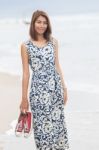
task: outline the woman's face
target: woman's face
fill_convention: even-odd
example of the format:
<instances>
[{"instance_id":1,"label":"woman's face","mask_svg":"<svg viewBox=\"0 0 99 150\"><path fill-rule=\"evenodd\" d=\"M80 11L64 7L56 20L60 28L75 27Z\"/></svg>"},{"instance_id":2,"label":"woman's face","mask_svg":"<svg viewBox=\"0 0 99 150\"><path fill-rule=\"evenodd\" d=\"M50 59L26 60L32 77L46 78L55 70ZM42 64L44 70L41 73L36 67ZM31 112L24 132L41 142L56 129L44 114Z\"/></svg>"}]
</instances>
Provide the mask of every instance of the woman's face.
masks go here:
<instances>
[{"instance_id":1,"label":"woman's face","mask_svg":"<svg viewBox=\"0 0 99 150\"><path fill-rule=\"evenodd\" d=\"M47 21L45 17L41 16L39 16L36 20L34 26L36 32L41 35L44 34L45 30L46 32L47 26Z\"/></svg>"}]
</instances>

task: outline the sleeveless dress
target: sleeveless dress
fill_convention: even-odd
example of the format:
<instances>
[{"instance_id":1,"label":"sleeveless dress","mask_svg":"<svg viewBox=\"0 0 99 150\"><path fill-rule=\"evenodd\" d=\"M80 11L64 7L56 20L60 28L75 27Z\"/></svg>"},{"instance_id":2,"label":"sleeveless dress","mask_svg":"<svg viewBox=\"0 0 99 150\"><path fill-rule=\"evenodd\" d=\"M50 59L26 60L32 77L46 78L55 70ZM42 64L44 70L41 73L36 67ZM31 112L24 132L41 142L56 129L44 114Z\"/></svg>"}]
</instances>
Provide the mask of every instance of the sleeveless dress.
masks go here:
<instances>
[{"instance_id":1,"label":"sleeveless dress","mask_svg":"<svg viewBox=\"0 0 99 150\"><path fill-rule=\"evenodd\" d=\"M52 41L49 41L45 46L41 47L35 46L31 40L28 40L24 42L24 43L27 49L27 52L29 57L28 62L32 71L31 86L30 84L29 98L30 106L33 117L34 138L37 150L65 150L69 149L68 135L64 114L64 110L63 89L60 76L55 67L55 57L54 46Z\"/></svg>"}]
</instances>

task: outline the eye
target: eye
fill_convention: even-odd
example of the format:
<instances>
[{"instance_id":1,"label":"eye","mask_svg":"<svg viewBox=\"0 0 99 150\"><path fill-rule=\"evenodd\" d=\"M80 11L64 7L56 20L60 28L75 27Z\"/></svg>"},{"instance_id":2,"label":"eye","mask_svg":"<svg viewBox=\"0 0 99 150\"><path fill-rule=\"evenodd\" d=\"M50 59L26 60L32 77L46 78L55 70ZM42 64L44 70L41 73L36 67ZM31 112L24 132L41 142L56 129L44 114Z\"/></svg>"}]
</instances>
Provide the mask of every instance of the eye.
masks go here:
<instances>
[{"instance_id":1,"label":"eye","mask_svg":"<svg viewBox=\"0 0 99 150\"><path fill-rule=\"evenodd\" d=\"M37 23L41 23L41 21L37 21Z\"/></svg>"},{"instance_id":2,"label":"eye","mask_svg":"<svg viewBox=\"0 0 99 150\"><path fill-rule=\"evenodd\" d=\"M41 24L41 23L45 25L49 24L46 22L48 21L43 21L37 20L36 23Z\"/></svg>"},{"instance_id":3,"label":"eye","mask_svg":"<svg viewBox=\"0 0 99 150\"><path fill-rule=\"evenodd\" d=\"M47 22L45 22L43 23L47 25Z\"/></svg>"}]
</instances>

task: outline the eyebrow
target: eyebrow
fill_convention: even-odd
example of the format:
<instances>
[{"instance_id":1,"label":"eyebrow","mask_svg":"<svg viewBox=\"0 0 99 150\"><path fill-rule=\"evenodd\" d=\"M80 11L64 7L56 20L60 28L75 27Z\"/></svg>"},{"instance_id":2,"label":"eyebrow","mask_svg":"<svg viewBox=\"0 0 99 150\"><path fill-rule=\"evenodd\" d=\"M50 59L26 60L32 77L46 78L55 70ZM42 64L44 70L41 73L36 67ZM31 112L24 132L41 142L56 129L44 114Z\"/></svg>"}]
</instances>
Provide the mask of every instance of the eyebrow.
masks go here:
<instances>
[{"instance_id":1,"label":"eyebrow","mask_svg":"<svg viewBox=\"0 0 99 150\"><path fill-rule=\"evenodd\" d=\"M36 21L42 21L38 19L37 19ZM46 20L42 22L48 22Z\"/></svg>"}]
</instances>

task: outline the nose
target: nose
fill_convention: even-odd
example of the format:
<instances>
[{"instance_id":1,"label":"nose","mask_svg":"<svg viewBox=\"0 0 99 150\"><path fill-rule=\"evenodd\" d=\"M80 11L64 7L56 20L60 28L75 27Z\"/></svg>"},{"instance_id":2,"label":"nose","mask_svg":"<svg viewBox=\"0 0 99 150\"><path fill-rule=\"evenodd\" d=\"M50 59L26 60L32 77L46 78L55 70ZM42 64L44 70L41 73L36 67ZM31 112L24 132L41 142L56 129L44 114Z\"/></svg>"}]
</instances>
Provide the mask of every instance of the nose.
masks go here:
<instances>
[{"instance_id":1,"label":"nose","mask_svg":"<svg viewBox=\"0 0 99 150\"><path fill-rule=\"evenodd\" d=\"M41 28L45 27L44 26L44 23L41 23Z\"/></svg>"}]
</instances>

